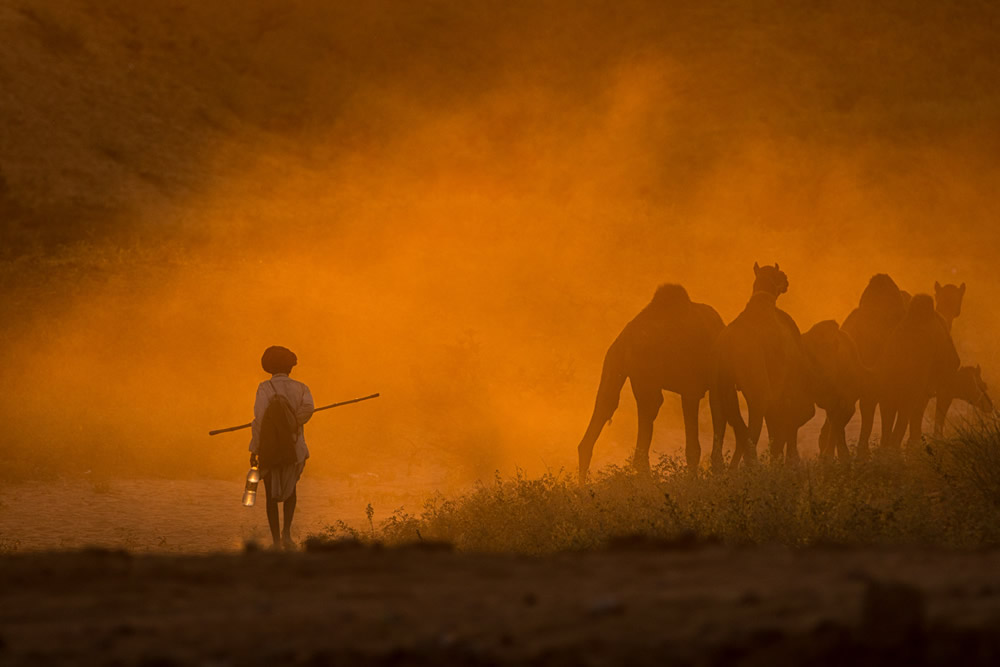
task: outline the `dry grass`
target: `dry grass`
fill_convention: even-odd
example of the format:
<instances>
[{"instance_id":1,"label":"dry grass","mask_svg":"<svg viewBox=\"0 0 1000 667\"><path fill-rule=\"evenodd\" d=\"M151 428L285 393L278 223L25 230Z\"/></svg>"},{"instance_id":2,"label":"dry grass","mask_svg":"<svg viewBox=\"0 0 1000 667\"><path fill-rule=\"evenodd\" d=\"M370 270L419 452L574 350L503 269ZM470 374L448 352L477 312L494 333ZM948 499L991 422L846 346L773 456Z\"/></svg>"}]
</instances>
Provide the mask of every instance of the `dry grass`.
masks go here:
<instances>
[{"instance_id":1,"label":"dry grass","mask_svg":"<svg viewBox=\"0 0 1000 667\"><path fill-rule=\"evenodd\" d=\"M728 544L776 544L797 547L820 545L975 548L1000 544L1000 467L992 464L1000 457L1000 421L992 420L968 426L952 439L931 443L900 455L877 449L874 460L865 464L827 465L812 461L795 468L762 465L718 475L687 473L677 459L663 457L648 478L616 466L603 470L594 482L582 488L564 471L532 479L523 474L478 485L467 493L451 498L440 495L428 500L417 515L399 509L372 530L356 531L343 524L328 527L317 539L353 538L395 544L418 541L447 541L464 551L536 554L598 547L625 536L667 541L718 540Z\"/></svg>"}]
</instances>

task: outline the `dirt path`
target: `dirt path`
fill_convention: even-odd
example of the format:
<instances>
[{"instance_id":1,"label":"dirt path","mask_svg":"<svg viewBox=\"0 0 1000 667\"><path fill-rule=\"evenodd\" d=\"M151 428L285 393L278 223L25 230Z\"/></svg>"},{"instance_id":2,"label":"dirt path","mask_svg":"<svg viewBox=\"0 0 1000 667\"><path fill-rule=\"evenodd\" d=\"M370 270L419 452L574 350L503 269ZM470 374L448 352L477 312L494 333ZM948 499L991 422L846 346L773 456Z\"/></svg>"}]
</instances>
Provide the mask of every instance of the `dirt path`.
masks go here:
<instances>
[{"instance_id":1,"label":"dirt path","mask_svg":"<svg viewBox=\"0 0 1000 667\"><path fill-rule=\"evenodd\" d=\"M386 551L355 549L324 553L175 556L96 552L17 555L0 558L0 664L270 665L275 664L666 664L882 664L889 658L917 664L992 664L1000 655L1000 552L966 554L829 550L733 549L709 547L684 550L624 550L530 558L461 554L415 549Z\"/></svg>"}]
</instances>

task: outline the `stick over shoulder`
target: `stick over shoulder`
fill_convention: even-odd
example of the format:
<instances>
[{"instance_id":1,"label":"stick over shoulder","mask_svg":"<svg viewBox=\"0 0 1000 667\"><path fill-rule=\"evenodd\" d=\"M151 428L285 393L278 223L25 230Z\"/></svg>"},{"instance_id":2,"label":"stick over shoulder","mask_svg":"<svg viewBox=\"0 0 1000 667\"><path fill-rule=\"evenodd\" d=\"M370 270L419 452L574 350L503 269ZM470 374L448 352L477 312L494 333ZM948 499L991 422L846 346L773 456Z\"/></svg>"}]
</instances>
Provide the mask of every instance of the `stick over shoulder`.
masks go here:
<instances>
[{"instance_id":1,"label":"stick over shoulder","mask_svg":"<svg viewBox=\"0 0 1000 667\"><path fill-rule=\"evenodd\" d=\"M335 403L320 407L314 408L313 413L320 411L360 402L376 398L380 396L379 392L371 395ZM247 423L242 425L209 431L210 437L218 434L250 428L253 423Z\"/></svg>"}]
</instances>

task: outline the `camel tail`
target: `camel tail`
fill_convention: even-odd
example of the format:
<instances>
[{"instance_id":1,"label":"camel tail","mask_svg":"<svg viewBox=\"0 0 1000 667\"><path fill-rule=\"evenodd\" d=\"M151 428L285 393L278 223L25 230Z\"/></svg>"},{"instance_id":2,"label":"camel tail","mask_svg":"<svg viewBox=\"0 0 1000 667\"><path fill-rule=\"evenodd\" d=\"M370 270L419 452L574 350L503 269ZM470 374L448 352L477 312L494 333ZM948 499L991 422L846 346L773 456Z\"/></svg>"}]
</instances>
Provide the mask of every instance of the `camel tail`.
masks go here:
<instances>
[{"instance_id":1,"label":"camel tail","mask_svg":"<svg viewBox=\"0 0 1000 667\"><path fill-rule=\"evenodd\" d=\"M625 348L617 339L609 349L605 358L592 417L585 433L578 447L580 468L580 482L585 481L595 444L605 424L610 421L619 404L621 390L628 376L625 367Z\"/></svg>"}]
</instances>

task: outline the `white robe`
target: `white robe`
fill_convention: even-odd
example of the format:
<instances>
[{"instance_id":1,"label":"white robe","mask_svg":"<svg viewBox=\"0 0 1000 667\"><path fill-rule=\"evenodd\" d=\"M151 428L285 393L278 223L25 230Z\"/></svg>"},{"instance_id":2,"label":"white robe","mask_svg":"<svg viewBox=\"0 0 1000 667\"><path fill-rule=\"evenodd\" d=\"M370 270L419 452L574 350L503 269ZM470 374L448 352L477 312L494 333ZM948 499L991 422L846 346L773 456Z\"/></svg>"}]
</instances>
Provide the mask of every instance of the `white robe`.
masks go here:
<instances>
[{"instance_id":1,"label":"white robe","mask_svg":"<svg viewBox=\"0 0 1000 667\"><path fill-rule=\"evenodd\" d=\"M309 389L305 384L289 378L287 374L274 374L271 379L260 383L257 390L254 408L254 418L251 425L251 439L248 451L259 454L260 423L271 399L276 392L285 397L294 409L299 425L295 446L296 462L272 469L261 468L262 479L269 476L271 500L284 501L294 493L296 484L302 473L306 460L310 455L305 439L303 425L312 417L314 402Z\"/></svg>"}]
</instances>

